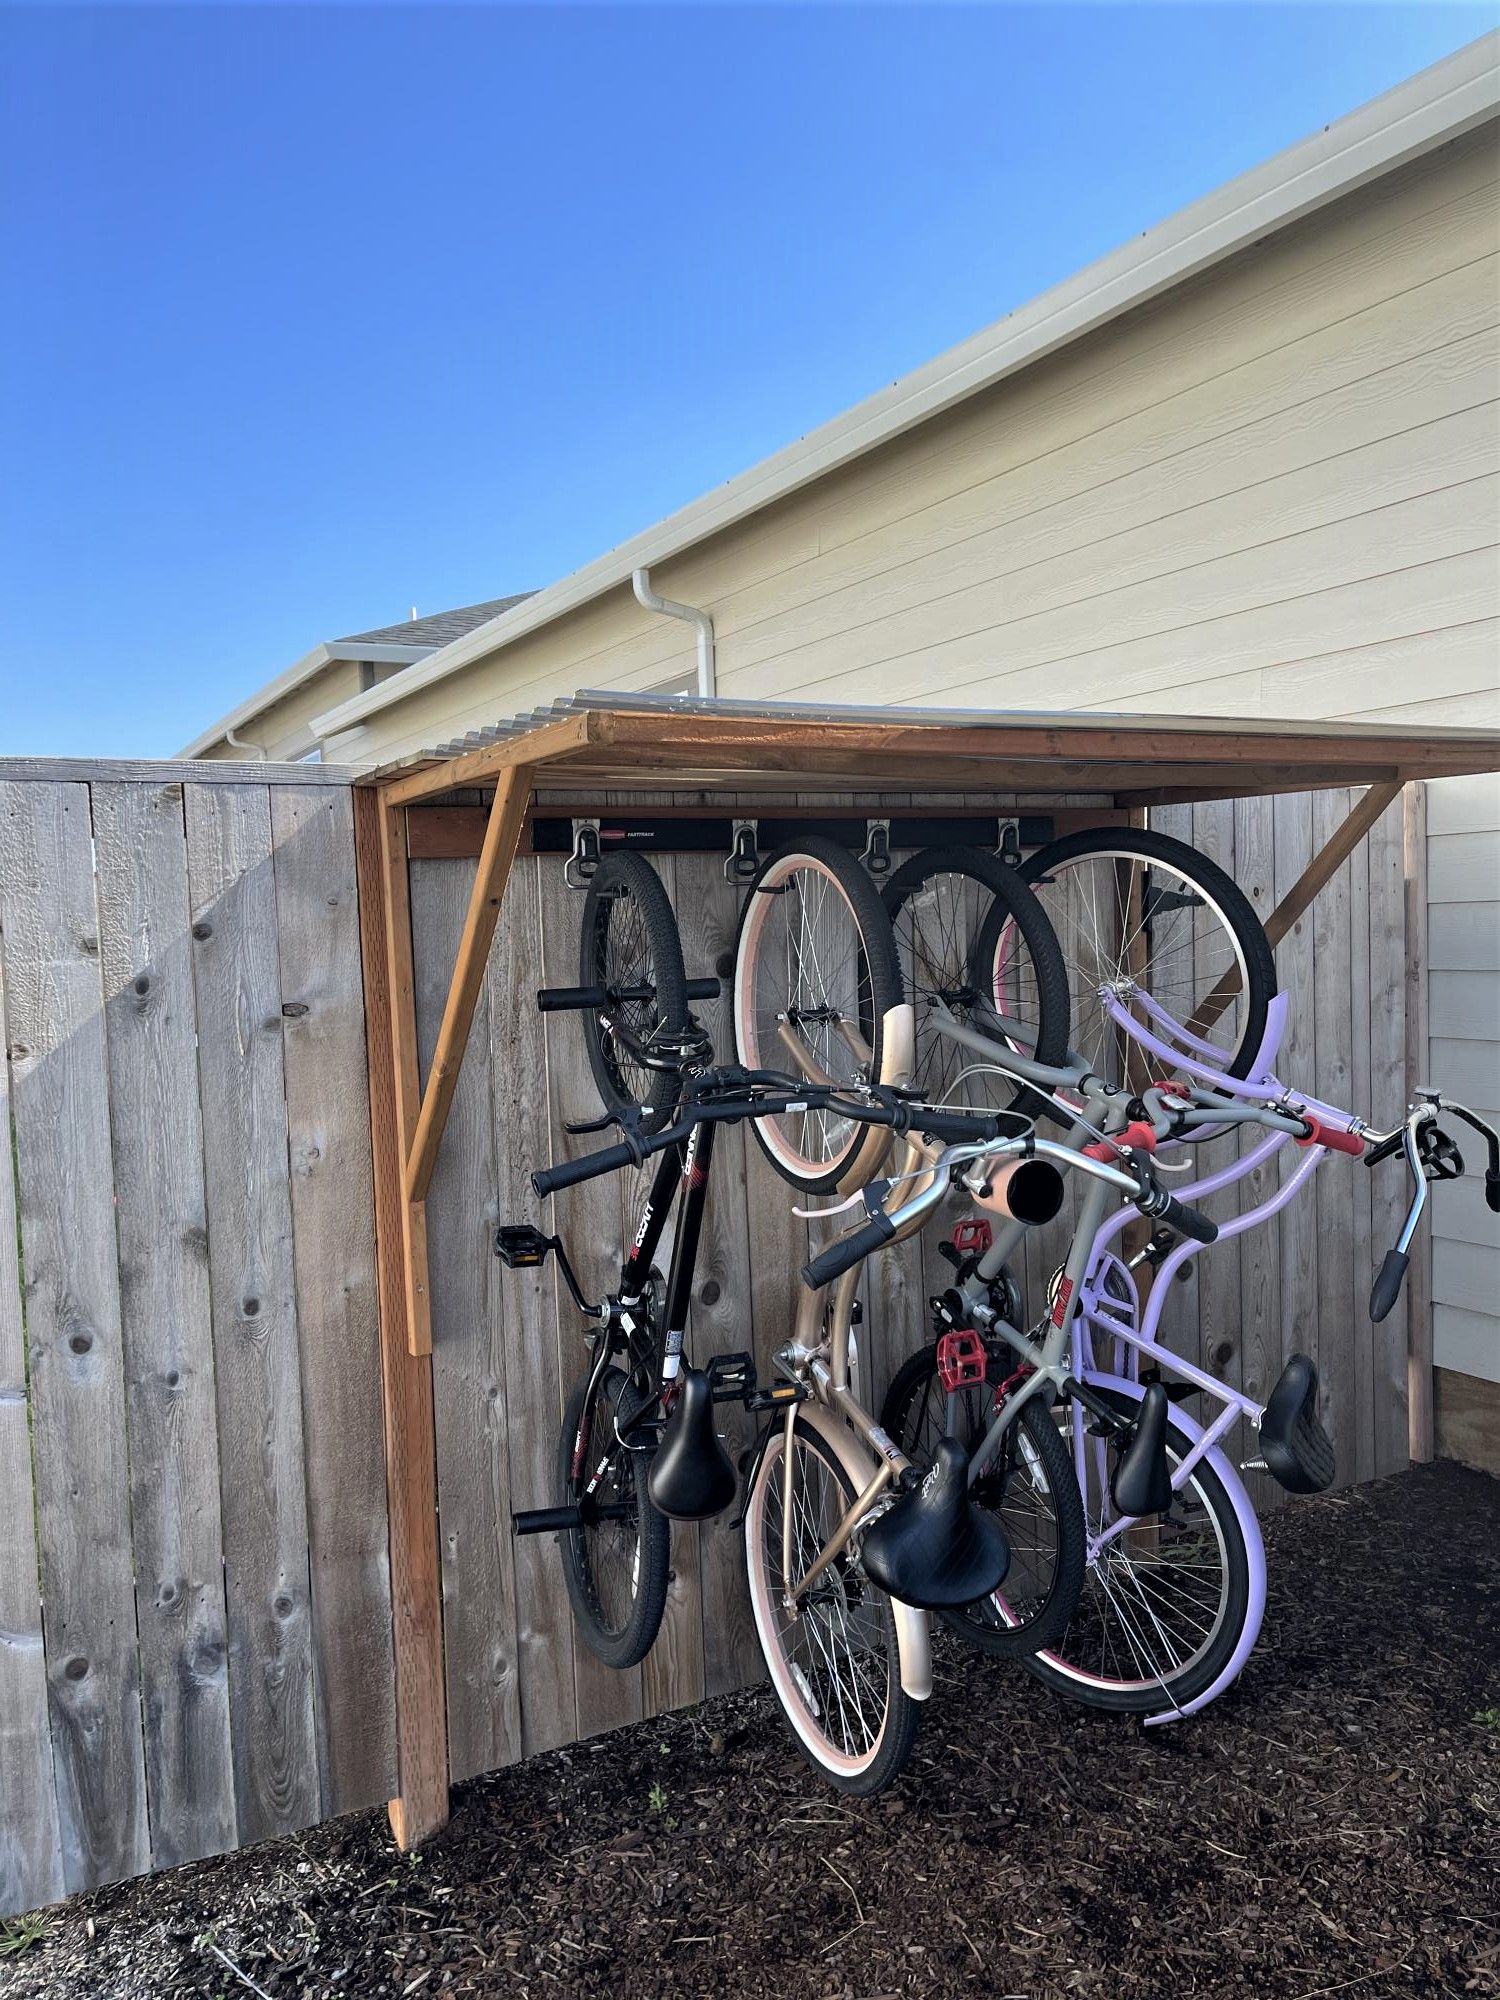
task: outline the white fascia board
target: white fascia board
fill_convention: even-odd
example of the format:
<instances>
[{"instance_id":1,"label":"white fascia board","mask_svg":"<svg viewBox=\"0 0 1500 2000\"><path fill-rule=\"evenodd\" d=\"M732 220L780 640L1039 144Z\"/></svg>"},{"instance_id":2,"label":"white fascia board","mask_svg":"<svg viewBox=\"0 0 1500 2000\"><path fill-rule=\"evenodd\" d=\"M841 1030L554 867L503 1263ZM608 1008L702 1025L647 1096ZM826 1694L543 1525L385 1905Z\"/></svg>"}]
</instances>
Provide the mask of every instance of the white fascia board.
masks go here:
<instances>
[{"instance_id":1,"label":"white fascia board","mask_svg":"<svg viewBox=\"0 0 1500 2000\"><path fill-rule=\"evenodd\" d=\"M628 581L634 569L656 565L950 408L1263 238L1472 129L1500 111L1500 30L1495 30L1199 200L986 329L647 530L385 682L314 718L312 726L321 737L344 731Z\"/></svg>"},{"instance_id":2,"label":"white fascia board","mask_svg":"<svg viewBox=\"0 0 1500 2000\"><path fill-rule=\"evenodd\" d=\"M177 754L183 760L199 758L209 747L225 739L226 733L245 724L300 687L326 666L351 662L366 662L406 667L430 657L435 649L430 646L413 646L388 643L352 646L322 644L313 648L308 654L247 698Z\"/></svg>"}]
</instances>

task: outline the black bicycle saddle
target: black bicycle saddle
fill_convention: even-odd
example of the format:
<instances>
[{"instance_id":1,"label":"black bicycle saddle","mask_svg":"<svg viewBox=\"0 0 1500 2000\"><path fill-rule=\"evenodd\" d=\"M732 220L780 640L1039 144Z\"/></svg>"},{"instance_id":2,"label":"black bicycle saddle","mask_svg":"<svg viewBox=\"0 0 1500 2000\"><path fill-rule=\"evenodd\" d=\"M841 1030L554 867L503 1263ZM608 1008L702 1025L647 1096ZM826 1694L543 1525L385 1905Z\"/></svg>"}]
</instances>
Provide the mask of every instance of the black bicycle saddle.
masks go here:
<instances>
[{"instance_id":1,"label":"black bicycle saddle","mask_svg":"<svg viewBox=\"0 0 1500 2000\"><path fill-rule=\"evenodd\" d=\"M869 1529L863 1539L863 1564L868 1577L894 1598L924 1610L962 1606L986 1596L998 1587L1010 1567L1010 1546L998 1522L968 1499L968 1454L954 1437L944 1437L938 1445L933 1464L920 1485L905 1493Z\"/></svg>"},{"instance_id":2,"label":"black bicycle saddle","mask_svg":"<svg viewBox=\"0 0 1500 2000\"><path fill-rule=\"evenodd\" d=\"M715 1430L712 1386L706 1373L687 1365L680 1373L677 1394L648 1474L648 1494L653 1507L670 1518L689 1521L709 1519L728 1507L737 1492L737 1473Z\"/></svg>"}]
</instances>

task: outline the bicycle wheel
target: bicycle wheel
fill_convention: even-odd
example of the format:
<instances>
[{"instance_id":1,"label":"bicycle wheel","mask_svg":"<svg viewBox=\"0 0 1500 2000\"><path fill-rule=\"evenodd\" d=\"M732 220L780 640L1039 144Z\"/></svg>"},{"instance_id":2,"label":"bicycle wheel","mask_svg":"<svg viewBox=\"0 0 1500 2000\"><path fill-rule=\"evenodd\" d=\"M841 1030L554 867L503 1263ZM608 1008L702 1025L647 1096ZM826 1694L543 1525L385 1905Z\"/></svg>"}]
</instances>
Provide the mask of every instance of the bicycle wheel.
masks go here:
<instances>
[{"instance_id":1,"label":"bicycle wheel","mask_svg":"<svg viewBox=\"0 0 1500 2000\"><path fill-rule=\"evenodd\" d=\"M1060 1640L1076 1607L1084 1579L1086 1552L1083 1504L1065 1440L1052 1413L1032 1397L1004 1435L997 1458L971 1485L971 1497L997 1517L1012 1548L1011 1566L999 1591L973 1604L939 1614L949 1626L986 1653L1012 1658ZM935 1346L925 1347L908 1358L891 1382L880 1421L907 1456L925 1467L948 1423L947 1396L937 1375ZM977 1448L992 1418L994 1394L988 1387L957 1392L959 1436L967 1449Z\"/></svg>"},{"instance_id":2,"label":"bicycle wheel","mask_svg":"<svg viewBox=\"0 0 1500 2000\"><path fill-rule=\"evenodd\" d=\"M828 1781L843 1792L867 1796L885 1789L909 1759L920 1717L919 1705L901 1689L895 1621L889 1598L863 1575L847 1546L814 1583L795 1616L786 1609L783 1552L786 1429L782 1423L773 1432L748 1497L745 1519L745 1555L754 1622L775 1694L803 1751ZM857 1495L853 1485L822 1436L798 1418L792 1469L792 1581L807 1572Z\"/></svg>"},{"instance_id":3,"label":"bicycle wheel","mask_svg":"<svg viewBox=\"0 0 1500 2000\"><path fill-rule=\"evenodd\" d=\"M1090 1558L1080 1602L1065 1635L1049 1649L1022 1658L1027 1671L1050 1687L1091 1707L1119 1713L1170 1713L1208 1689L1234 1656L1250 1618L1250 1557L1240 1519L1222 1479L1205 1457L1195 1466L1168 1514L1123 1531ZM1085 1521L1091 1540L1102 1535L1117 1519L1108 1495L1113 1449L1084 1431ZM1174 1470L1192 1446L1175 1421L1168 1426L1167 1452ZM1143 1391L1099 1390L1128 1414Z\"/></svg>"},{"instance_id":4,"label":"bicycle wheel","mask_svg":"<svg viewBox=\"0 0 1500 2000\"><path fill-rule=\"evenodd\" d=\"M890 925L877 893L859 863L834 841L814 836L769 856L750 885L740 920L735 956L734 1023L738 1060L749 1068L788 1071L811 1083L854 1088L881 1077L886 1014L901 1003L900 975ZM807 1193L834 1191L864 1145L867 1128L825 1110L802 1110L754 1120L756 1138L779 1174Z\"/></svg>"},{"instance_id":5,"label":"bicycle wheel","mask_svg":"<svg viewBox=\"0 0 1500 2000\"><path fill-rule=\"evenodd\" d=\"M1039 903L1012 868L982 850L940 846L913 855L892 874L881 896L892 926L907 993L915 1013L915 1064L913 1083L927 1101L982 1112L1024 1107L1035 1095L973 1050L944 1034L939 1021L948 1013L962 1026L996 1032L992 1008L1018 1030L1008 1045L1045 1064L1061 1065L1069 1048L1068 981L1061 948ZM1000 980L976 974L979 941L993 912L1003 912L1008 944Z\"/></svg>"},{"instance_id":6,"label":"bicycle wheel","mask_svg":"<svg viewBox=\"0 0 1500 2000\"><path fill-rule=\"evenodd\" d=\"M1254 909L1226 872L1185 843L1148 829L1102 828L1067 835L1034 853L1020 871L1043 906L1061 945L1067 969L1075 1047L1099 1073L1123 1080L1128 1052L1120 1029L1104 1003L1116 997L1136 1024L1178 1054L1192 1055L1231 1076L1245 1076L1259 1051L1276 980L1273 954ZM980 942L980 959L992 980L1004 966L1006 918L995 915ZM1159 1072L1161 1059L1141 1049L1131 1065L1145 1075Z\"/></svg>"},{"instance_id":7,"label":"bicycle wheel","mask_svg":"<svg viewBox=\"0 0 1500 2000\"><path fill-rule=\"evenodd\" d=\"M560 1534L566 1587L578 1630L589 1650L607 1666L621 1670L639 1663L652 1648L662 1621L669 1584L670 1526L650 1503L646 1487L651 1451L620 1442L643 1403L621 1369L606 1369L583 1432L587 1377L574 1386L564 1412L559 1451L559 1489L563 1504L580 1503L587 1516L596 1506L601 1512L585 1526ZM584 1486L602 1466L603 1473L591 1501L581 1498Z\"/></svg>"},{"instance_id":8,"label":"bicycle wheel","mask_svg":"<svg viewBox=\"0 0 1500 2000\"><path fill-rule=\"evenodd\" d=\"M680 1034L688 1022L686 981L679 933L666 892L654 870L640 855L614 854L603 860L590 881L583 912L580 949L580 984L606 988L606 1007L583 1012L584 1031L591 1071L607 1112L637 1118L647 1132L665 1123L681 1087L676 1071L650 1068L636 1058L630 1045L646 1041L658 1028Z\"/></svg>"}]
</instances>

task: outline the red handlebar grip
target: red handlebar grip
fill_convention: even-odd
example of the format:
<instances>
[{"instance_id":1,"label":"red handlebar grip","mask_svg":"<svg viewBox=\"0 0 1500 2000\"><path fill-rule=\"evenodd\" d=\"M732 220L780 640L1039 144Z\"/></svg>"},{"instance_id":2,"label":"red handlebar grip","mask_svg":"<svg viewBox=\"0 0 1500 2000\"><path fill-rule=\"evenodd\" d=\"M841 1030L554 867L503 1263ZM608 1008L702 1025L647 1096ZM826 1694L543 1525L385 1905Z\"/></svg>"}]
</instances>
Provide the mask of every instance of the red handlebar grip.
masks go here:
<instances>
[{"instance_id":1,"label":"red handlebar grip","mask_svg":"<svg viewBox=\"0 0 1500 2000\"><path fill-rule=\"evenodd\" d=\"M1319 1145L1329 1150L1344 1153L1357 1158L1362 1157L1365 1150L1365 1140L1361 1136L1325 1123L1309 1114L1306 1119L1309 1129L1307 1135L1295 1141L1300 1146Z\"/></svg>"},{"instance_id":2,"label":"red handlebar grip","mask_svg":"<svg viewBox=\"0 0 1500 2000\"><path fill-rule=\"evenodd\" d=\"M1118 1158L1122 1146L1141 1152L1154 1153L1158 1144L1153 1128L1143 1121L1132 1121L1120 1132L1105 1140L1096 1141L1081 1149L1084 1156L1108 1164Z\"/></svg>"}]
</instances>

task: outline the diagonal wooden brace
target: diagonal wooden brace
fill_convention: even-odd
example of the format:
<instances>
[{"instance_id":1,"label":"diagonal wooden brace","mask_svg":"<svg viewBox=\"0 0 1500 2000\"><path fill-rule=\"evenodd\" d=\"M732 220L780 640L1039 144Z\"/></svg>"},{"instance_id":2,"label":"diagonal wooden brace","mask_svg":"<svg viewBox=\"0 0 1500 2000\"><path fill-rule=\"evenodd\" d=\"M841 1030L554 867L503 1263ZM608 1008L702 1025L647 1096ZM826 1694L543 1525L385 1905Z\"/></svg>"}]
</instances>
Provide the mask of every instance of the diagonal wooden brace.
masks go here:
<instances>
[{"instance_id":1,"label":"diagonal wooden brace","mask_svg":"<svg viewBox=\"0 0 1500 2000\"><path fill-rule=\"evenodd\" d=\"M507 882L517 851L530 799L532 772L529 766L513 766L499 775L430 1071L411 1139L404 1177L408 1203L424 1203L460 1072Z\"/></svg>"},{"instance_id":2,"label":"diagonal wooden brace","mask_svg":"<svg viewBox=\"0 0 1500 2000\"><path fill-rule=\"evenodd\" d=\"M1372 829L1402 790L1402 779L1371 785L1264 922L1264 932L1273 951L1336 871ZM1240 989L1239 967L1231 966L1220 978L1186 1024L1191 1034L1205 1035Z\"/></svg>"}]
</instances>

